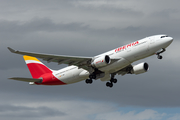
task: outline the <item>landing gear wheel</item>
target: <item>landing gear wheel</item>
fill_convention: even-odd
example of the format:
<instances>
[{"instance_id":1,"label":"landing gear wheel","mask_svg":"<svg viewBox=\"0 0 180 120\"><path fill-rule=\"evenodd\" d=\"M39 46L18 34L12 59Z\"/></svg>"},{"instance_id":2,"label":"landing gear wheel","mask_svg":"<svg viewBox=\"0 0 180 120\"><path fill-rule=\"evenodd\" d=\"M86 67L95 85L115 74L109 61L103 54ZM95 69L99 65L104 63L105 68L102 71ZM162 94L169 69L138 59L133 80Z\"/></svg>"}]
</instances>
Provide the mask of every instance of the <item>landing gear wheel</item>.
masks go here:
<instances>
[{"instance_id":1,"label":"landing gear wheel","mask_svg":"<svg viewBox=\"0 0 180 120\"><path fill-rule=\"evenodd\" d=\"M88 78L92 79L96 79L96 75L93 74L88 76L90 77Z\"/></svg>"},{"instance_id":2,"label":"landing gear wheel","mask_svg":"<svg viewBox=\"0 0 180 120\"><path fill-rule=\"evenodd\" d=\"M91 79L86 79L86 81L84 81L88 84L92 84L93 80Z\"/></svg>"},{"instance_id":3,"label":"landing gear wheel","mask_svg":"<svg viewBox=\"0 0 180 120\"><path fill-rule=\"evenodd\" d=\"M89 83L89 79L86 79L85 83L86 82L88 85Z\"/></svg>"},{"instance_id":4,"label":"landing gear wheel","mask_svg":"<svg viewBox=\"0 0 180 120\"><path fill-rule=\"evenodd\" d=\"M112 82L117 83L117 79L113 79L115 80Z\"/></svg>"},{"instance_id":5,"label":"landing gear wheel","mask_svg":"<svg viewBox=\"0 0 180 120\"><path fill-rule=\"evenodd\" d=\"M106 85L108 88L110 86L110 82L107 82Z\"/></svg>"},{"instance_id":6,"label":"landing gear wheel","mask_svg":"<svg viewBox=\"0 0 180 120\"><path fill-rule=\"evenodd\" d=\"M111 83L117 83L117 79L111 78L110 82L111 80Z\"/></svg>"},{"instance_id":7,"label":"landing gear wheel","mask_svg":"<svg viewBox=\"0 0 180 120\"><path fill-rule=\"evenodd\" d=\"M162 59L163 57L160 55L157 56L158 59Z\"/></svg>"},{"instance_id":8,"label":"landing gear wheel","mask_svg":"<svg viewBox=\"0 0 180 120\"><path fill-rule=\"evenodd\" d=\"M108 83L107 81L106 86L112 88L113 87L113 83L109 82Z\"/></svg>"},{"instance_id":9,"label":"landing gear wheel","mask_svg":"<svg viewBox=\"0 0 180 120\"><path fill-rule=\"evenodd\" d=\"M108 87L112 88L113 87L113 83L110 83L110 86Z\"/></svg>"}]
</instances>

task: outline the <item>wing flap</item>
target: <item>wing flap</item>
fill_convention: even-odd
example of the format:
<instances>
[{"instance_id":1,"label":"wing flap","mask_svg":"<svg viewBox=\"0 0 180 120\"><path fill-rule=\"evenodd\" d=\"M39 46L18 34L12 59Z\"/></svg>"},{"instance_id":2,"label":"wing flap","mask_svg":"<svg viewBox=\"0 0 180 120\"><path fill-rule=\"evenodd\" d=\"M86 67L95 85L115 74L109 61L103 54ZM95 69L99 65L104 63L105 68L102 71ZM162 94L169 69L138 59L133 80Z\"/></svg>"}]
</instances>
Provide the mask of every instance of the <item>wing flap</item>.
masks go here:
<instances>
[{"instance_id":1,"label":"wing flap","mask_svg":"<svg viewBox=\"0 0 180 120\"><path fill-rule=\"evenodd\" d=\"M116 72L116 74L120 75L124 76L122 75L129 74L132 68L132 65L130 65Z\"/></svg>"},{"instance_id":2,"label":"wing flap","mask_svg":"<svg viewBox=\"0 0 180 120\"><path fill-rule=\"evenodd\" d=\"M19 81L30 82L42 82L42 79L38 79L28 78L14 77L12 78L8 78L10 79Z\"/></svg>"}]
</instances>

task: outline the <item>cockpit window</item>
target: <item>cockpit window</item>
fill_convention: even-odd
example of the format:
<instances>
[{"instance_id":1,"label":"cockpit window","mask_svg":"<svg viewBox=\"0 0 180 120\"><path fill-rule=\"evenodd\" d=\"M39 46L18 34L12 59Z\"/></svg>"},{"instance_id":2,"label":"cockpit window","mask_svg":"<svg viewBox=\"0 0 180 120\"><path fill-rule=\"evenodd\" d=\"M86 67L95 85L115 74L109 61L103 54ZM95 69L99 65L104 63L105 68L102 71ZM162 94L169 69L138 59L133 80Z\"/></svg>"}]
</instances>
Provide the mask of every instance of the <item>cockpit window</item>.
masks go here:
<instances>
[{"instance_id":1,"label":"cockpit window","mask_svg":"<svg viewBox=\"0 0 180 120\"><path fill-rule=\"evenodd\" d=\"M165 36L161 36L161 38L169 37L166 35Z\"/></svg>"}]
</instances>

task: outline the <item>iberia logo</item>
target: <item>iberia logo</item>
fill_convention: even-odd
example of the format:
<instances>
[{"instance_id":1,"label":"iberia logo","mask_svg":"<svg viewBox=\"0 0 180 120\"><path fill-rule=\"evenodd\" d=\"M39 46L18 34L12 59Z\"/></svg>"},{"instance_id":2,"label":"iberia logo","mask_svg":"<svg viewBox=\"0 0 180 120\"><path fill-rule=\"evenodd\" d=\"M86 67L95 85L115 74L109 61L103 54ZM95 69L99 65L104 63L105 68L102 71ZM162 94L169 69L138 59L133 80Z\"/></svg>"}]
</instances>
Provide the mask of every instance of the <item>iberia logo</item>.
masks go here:
<instances>
[{"instance_id":1,"label":"iberia logo","mask_svg":"<svg viewBox=\"0 0 180 120\"><path fill-rule=\"evenodd\" d=\"M115 52L118 52L125 49L136 45L139 44L139 41L136 41L136 42L128 44L128 45L123 46L116 49L115 48Z\"/></svg>"}]
</instances>

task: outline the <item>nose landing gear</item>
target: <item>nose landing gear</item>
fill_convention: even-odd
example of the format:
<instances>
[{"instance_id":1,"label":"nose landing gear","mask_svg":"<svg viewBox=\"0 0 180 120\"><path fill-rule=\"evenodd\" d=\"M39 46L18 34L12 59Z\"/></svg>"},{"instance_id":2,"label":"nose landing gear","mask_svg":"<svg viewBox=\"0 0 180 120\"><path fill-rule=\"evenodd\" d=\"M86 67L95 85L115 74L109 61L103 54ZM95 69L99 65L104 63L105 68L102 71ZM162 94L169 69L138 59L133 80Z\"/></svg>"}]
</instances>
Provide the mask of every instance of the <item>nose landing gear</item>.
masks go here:
<instances>
[{"instance_id":1,"label":"nose landing gear","mask_svg":"<svg viewBox=\"0 0 180 120\"><path fill-rule=\"evenodd\" d=\"M160 55L157 56L158 59L162 59L163 57Z\"/></svg>"},{"instance_id":2,"label":"nose landing gear","mask_svg":"<svg viewBox=\"0 0 180 120\"><path fill-rule=\"evenodd\" d=\"M160 54L166 51L165 47L164 49L163 47L161 51L156 53L158 59L162 59L163 58Z\"/></svg>"}]
</instances>

